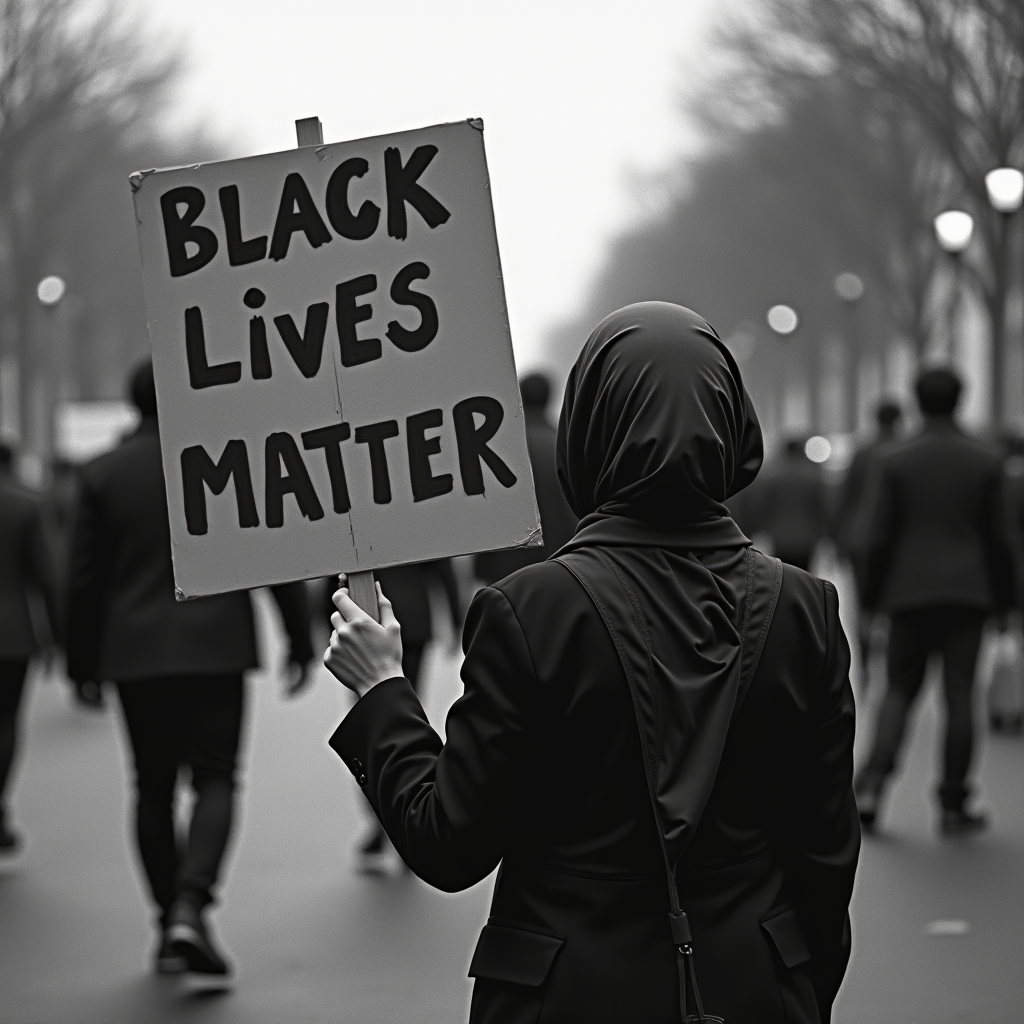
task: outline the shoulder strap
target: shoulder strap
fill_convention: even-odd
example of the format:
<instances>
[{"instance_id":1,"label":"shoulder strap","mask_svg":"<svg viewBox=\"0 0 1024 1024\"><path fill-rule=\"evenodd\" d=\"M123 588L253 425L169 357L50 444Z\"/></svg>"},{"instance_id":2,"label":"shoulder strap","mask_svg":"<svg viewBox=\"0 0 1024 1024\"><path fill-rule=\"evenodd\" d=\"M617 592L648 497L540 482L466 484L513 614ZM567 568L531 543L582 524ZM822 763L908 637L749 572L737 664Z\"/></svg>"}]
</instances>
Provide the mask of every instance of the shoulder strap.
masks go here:
<instances>
[{"instance_id":1,"label":"shoulder strap","mask_svg":"<svg viewBox=\"0 0 1024 1024\"><path fill-rule=\"evenodd\" d=\"M742 652L741 681L732 717L734 723L742 707L757 669L781 590L783 575L783 564L781 560L767 555L752 546L747 549L747 586L744 602L743 619L740 633Z\"/></svg>"},{"instance_id":2,"label":"shoulder strap","mask_svg":"<svg viewBox=\"0 0 1024 1024\"><path fill-rule=\"evenodd\" d=\"M645 616L634 591L620 569L605 552L597 548L587 548L556 556L587 592L600 615L617 651L630 691L639 734L648 790L666 870L669 895L671 937L677 948L682 1021L720 1021L703 1012L692 957L692 939L686 914L680 907L674 867L669 856L657 800L658 757L644 724L643 700L636 675L649 678L649 664L653 653ZM747 551L747 578L741 616L741 670L740 683L730 724L734 722L744 702L757 669L781 589L783 570L781 560L767 556L752 546ZM617 616L612 611L612 605L621 607L621 603L602 600L601 593L613 593L619 586L625 593L632 616ZM692 988L697 1017L687 1015L687 988ZM648 685L647 699L655 701L654 712L658 718L658 694Z\"/></svg>"}]
</instances>

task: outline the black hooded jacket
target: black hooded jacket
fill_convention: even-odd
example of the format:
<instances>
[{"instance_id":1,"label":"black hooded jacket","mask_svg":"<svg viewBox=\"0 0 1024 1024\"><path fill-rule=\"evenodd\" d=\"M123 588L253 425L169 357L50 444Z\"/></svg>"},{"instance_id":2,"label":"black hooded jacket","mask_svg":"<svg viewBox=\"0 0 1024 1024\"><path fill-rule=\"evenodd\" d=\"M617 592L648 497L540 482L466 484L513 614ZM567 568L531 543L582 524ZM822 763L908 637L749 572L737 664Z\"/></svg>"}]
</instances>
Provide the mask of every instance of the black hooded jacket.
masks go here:
<instances>
[{"instance_id":1,"label":"black hooded jacket","mask_svg":"<svg viewBox=\"0 0 1024 1024\"><path fill-rule=\"evenodd\" d=\"M581 527L565 550L600 549L628 576L648 619L664 729L662 800L676 815L671 841L682 905L691 923L704 1008L733 1024L828 1021L850 950L848 909L861 837L851 788L854 705L848 679L849 655L832 586L788 565L757 672L732 727L739 668L739 621L749 543L729 517L723 501L755 476L761 461L761 433L735 363L710 326L690 311L664 303L643 303L615 312L594 330L570 375L559 429L558 474ZM530 566L479 592L470 610L464 636L463 695L449 711L443 745L405 679L385 680L359 700L330 741L360 784L405 862L425 881L449 892L468 888L500 865L492 906L469 970L476 979L470 1022L614 1023L680 1021L678 975L667 915L667 886L629 689L611 638L586 591L563 563L550 561Z\"/></svg>"}]
</instances>

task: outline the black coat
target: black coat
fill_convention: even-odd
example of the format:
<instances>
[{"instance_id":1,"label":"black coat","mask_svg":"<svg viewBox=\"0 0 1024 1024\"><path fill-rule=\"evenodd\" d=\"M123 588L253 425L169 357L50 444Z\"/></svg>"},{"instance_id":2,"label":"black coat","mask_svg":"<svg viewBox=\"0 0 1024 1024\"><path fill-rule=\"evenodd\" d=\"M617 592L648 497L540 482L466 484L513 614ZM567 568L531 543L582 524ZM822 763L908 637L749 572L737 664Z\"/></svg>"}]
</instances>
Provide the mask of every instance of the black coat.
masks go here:
<instances>
[{"instance_id":1,"label":"black coat","mask_svg":"<svg viewBox=\"0 0 1024 1024\"><path fill-rule=\"evenodd\" d=\"M54 577L51 557L42 523L40 502L9 480L0 477L0 659L22 660L28 658L40 645L29 609L30 595L35 594L45 605L52 629L56 624L54 605Z\"/></svg>"},{"instance_id":2,"label":"black coat","mask_svg":"<svg viewBox=\"0 0 1024 1024\"><path fill-rule=\"evenodd\" d=\"M544 541L543 546L486 552L477 555L474 561L474 571L478 578L488 584L492 583L527 565L546 560L573 536L578 521L566 500L557 476L555 457L556 431L540 411L528 407L525 411L527 442Z\"/></svg>"},{"instance_id":3,"label":"black coat","mask_svg":"<svg viewBox=\"0 0 1024 1024\"><path fill-rule=\"evenodd\" d=\"M65 630L69 675L77 681L105 680L124 681L192 674L238 673L257 665L253 612L248 592L243 591L176 602L165 488L156 420L148 419L116 449L92 461L83 472L71 546ZM291 646L290 660L303 663L312 659L309 610L303 583L271 588L280 608Z\"/></svg>"},{"instance_id":4,"label":"black coat","mask_svg":"<svg viewBox=\"0 0 1024 1024\"><path fill-rule=\"evenodd\" d=\"M771 535L775 554L784 559L789 554L806 558L829 530L829 513L825 485L819 468L802 454L794 456L787 454L768 467L751 488L751 499L756 505L755 518L758 530Z\"/></svg>"},{"instance_id":5,"label":"black coat","mask_svg":"<svg viewBox=\"0 0 1024 1024\"><path fill-rule=\"evenodd\" d=\"M865 575L863 599L866 606L898 611L941 605L952 605L982 609L1011 607L1014 602L1014 552L1010 539L1002 465L994 449L962 433L948 417L930 420L917 436L893 446L881 457L873 484L865 543Z\"/></svg>"},{"instance_id":6,"label":"black coat","mask_svg":"<svg viewBox=\"0 0 1024 1024\"><path fill-rule=\"evenodd\" d=\"M449 892L479 882L501 862L491 910L473 961L475 984L470 1021L609 1024L677 1022L679 1015L675 952L669 937L666 886L629 690L611 639L585 591L564 566L552 561L527 568L476 595L465 629L464 695L450 709L443 746L406 680L388 679L359 700L330 741L352 771L405 861L425 881ZM677 874L682 902L691 922L705 1008L734 1024L826 1021L850 953L848 909L859 848L859 828L851 785L855 707L848 679L849 656L833 587L787 565L775 616L747 699L729 735L712 796Z\"/></svg>"}]
</instances>

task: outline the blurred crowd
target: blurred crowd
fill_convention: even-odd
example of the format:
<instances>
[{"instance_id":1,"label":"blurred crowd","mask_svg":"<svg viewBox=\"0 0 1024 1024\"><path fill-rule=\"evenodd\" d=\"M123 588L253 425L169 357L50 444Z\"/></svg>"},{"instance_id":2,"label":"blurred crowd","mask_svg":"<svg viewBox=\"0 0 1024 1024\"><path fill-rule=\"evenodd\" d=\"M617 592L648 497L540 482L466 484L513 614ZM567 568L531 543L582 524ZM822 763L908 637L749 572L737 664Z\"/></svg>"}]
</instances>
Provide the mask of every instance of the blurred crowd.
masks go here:
<instances>
[{"instance_id":1,"label":"blurred crowd","mask_svg":"<svg viewBox=\"0 0 1024 1024\"><path fill-rule=\"evenodd\" d=\"M58 463L46 494L29 493L14 480L12 449L0 446L0 854L11 855L20 847L8 803L26 673L33 657L67 680L72 700L85 712L101 713L114 696L123 716L134 767L136 841L156 916L155 968L162 972L230 973L230 964L213 937L205 912L214 900L232 827L245 692L243 674L258 664L251 599L243 592L178 603L175 598L152 370L147 361L131 377L128 394L139 415L138 425L116 448L83 466ZM729 502L736 521L763 549L804 570L848 565L857 583L861 693L873 673L883 690L870 752L855 786L862 825L876 828L898 760L910 711L922 688L930 655L941 654L947 717L938 797L943 835L981 831L988 819L971 804L970 771L974 746L973 694L983 636L994 646L985 693L992 727L1019 730L1024 722L1024 676L1020 616L1024 550L1024 438L971 438L955 424L961 382L949 369L931 369L918 378L916 410L886 400L877 407L877 428L841 470L809 458L808 438L790 436L756 482ZM544 547L482 553L457 565L445 560L380 570L376 575L402 626L404 673L416 688L441 607L457 640L471 593L553 553L572 536L576 524L557 479L550 382L533 373L520 381L527 435L545 541ZM314 666L313 623L330 619L334 578L271 588L288 637L288 696L308 687ZM363 869L379 870L387 857L387 837L374 818L357 851ZM187 833L175 831L175 802L182 765L195 797Z\"/></svg>"},{"instance_id":2,"label":"blurred crowd","mask_svg":"<svg viewBox=\"0 0 1024 1024\"><path fill-rule=\"evenodd\" d=\"M137 848L156 912L155 969L162 974L188 970L220 977L232 967L214 939L204 912L214 901L234 818L246 695L244 673L258 665L255 625L250 595L241 591L183 602L176 601L152 366L147 360L130 376L128 393L139 423L114 449L84 465L56 464L51 488L40 497L15 481L13 449L0 445L0 855L13 856L22 841L10 818L8 798L29 661L42 658L50 674L66 677L74 702L84 711L101 712L115 693L132 754L135 793L134 820ZM472 591L528 564L547 558L571 536L576 525L557 481L554 457L555 430L547 416L551 386L545 375L530 374L521 381L526 431L544 534L543 546L478 554L457 572L450 559L381 569L376 576L402 624L404 676L419 686L425 648L434 638L434 608L443 603L456 644ZM329 626L337 580L333 578L270 587L287 635L288 696L298 696L310 683L316 665L312 631L318 618ZM387 860L386 836L373 816L357 852L363 870L380 870ZM189 825L182 835L176 827L176 799L183 766L194 797Z\"/></svg>"}]
</instances>

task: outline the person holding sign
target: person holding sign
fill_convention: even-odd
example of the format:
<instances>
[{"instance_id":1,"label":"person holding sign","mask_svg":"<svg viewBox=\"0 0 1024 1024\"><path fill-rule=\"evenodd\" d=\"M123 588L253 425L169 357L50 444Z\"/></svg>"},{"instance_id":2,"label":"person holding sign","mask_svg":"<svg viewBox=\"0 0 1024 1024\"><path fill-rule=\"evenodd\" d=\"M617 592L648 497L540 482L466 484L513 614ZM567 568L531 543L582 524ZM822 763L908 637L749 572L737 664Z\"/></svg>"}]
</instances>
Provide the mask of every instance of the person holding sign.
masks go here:
<instances>
[{"instance_id":1,"label":"person holding sign","mask_svg":"<svg viewBox=\"0 0 1024 1024\"><path fill-rule=\"evenodd\" d=\"M402 673L401 627L382 593L380 624L352 602L342 576L325 664L359 699L329 741L368 798L403 859L423 880L447 892L468 888L500 865L491 911L473 956L471 1021L603 1022L693 1020L751 1024L828 1019L850 952L849 904L861 837L851 781L855 709L848 676L849 654L832 585L757 552L728 515L724 501L755 478L762 461L761 430L734 359L705 320L683 307L653 302L626 307L602 321L586 343L569 377L558 432L557 471L568 502L581 521L574 538L556 555L479 591L470 609L464 635L463 696L450 708L443 745Z\"/></svg>"},{"instance_id":2,"label":"person holding sign","mask_svg":"<svg viewBox=\"0 0 1024 1024\"><path fill-rule=\"evenodd\" d=\"M70 555L66 639L68 673L77 683L115 681L134 759L136 787L135 818L138 848L159 919L154 968L162 974L188 969L204 975L227 975L231 967L213 940L204 916L218 881L232 826L236 770L245 700L243 672L258 665L250 595L243 591L176 603L152 364L147 361L133 375L129 392L141 418L138 429L115 450L91 462L84 472ZM299 693L309 676L312 654L308 605L302 583L273 588L290 641L290 694ZM187 765L196 797L186 840L179 844L175 828L174 802L179 767Z\"/></svg>"}]
</instances>

